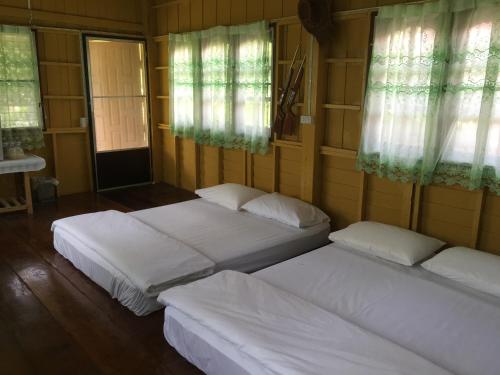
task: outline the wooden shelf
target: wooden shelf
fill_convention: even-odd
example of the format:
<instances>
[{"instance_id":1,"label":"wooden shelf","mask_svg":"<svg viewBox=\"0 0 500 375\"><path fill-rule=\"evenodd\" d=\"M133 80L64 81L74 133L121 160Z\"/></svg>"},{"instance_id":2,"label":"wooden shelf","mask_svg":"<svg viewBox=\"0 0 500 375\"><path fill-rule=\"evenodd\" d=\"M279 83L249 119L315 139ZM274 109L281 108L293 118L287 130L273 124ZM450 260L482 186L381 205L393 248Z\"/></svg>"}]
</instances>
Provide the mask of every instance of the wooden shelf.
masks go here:
<instances>
[{"instance_id":1,"label":"wooden shelf","mask_svg":"<svg viewBox=\"0 0 500 375\"><path fill-rule=\"evenodd\" d=\"M331 109L350 110L358 110L358 112L361 108L361 106L359 105L355 105L337 104L324 104L323 103L322 108L327 109Z\"/></svg>"},{"instance_id":2,"label":"wooden shelf","mask_svg":"<svg viewBox=\"0 0 500 375\"><path fill-rule=\"evenodd\" d=\"M171 130L171 128L169 124L159 123L158 124L158 129L165 130Z\"/></svg>"},{"instance_id":3,"label":"wooden shelf","mask_svg":"<svg viewBox=\"0 0 500 375\"><path fill-rule=\"evenodd\" d=\"M83 100L86 98L83 96L69 96L51 95L43 95L43 99L52 100Z\"/></svg>"},{"instance_id":4,"label":"wooden shelf","mask_svg":"<svg viewBox=\"0 0 500 375\"><path fill-rule=\"evenodd\" d=\"M158 70L168 70L169 67L167 66L157 66L153 69Z\"/></svg>"},{"instance_id":5,"label":"wooden shelf","mask_svg":"<svg viewBox=\"0 0 500 375\"><path fill-rule=\"evenodd\" d=\"M0 213L12 212L16 211L25 210L28 208L24 197L11 197L7 198L0 198Z\"/></svg>"},{"instance_id":6,"label":"wooden shelf","mask_svg":"<svg viewBox=\"0 0 500 375\"><path fill-rule=\"evenodd\" d=\"M330 64L341 63L353 63L362 64L366 61L365 60L364 58L327 58L326 57L325 62Z\"/></svg>"},{"instance_id":7,"label":"wooden shelf","mask_svg":"<svg viewBox=\"0 0 500 375\"><path fill-rule=\"evenodd\" d=\"M160 95L156 96L157 99L162 100L168 100L169 98L169 96L165 95Z\"/></svg>"},{"instance_id":8,"label":"wooden shelf","mask_svg":"<svg viewBox=\"0 0 500 375\"><path fill-rule=\"evenodd\" d=\"M41 61L39 62L41 66L58 66L77 67L79 68L83 65L79 63L62 62L46 61Z\"/></svg>"},{"instance_id":9,"label":"wooden shelf","mask_svg":"<svg viewBox=\"0 0 500 375\"><path fill-rule=\"evenodd\" d=\"M87 133L88 129L89 128L74 127L71 127L67 128L49 128L45 130L44 131L45 134L72 134Z\"/></svg>"},{"instance_id":10,"label":"wooden shelf","mask_svg":"<svg viewBox=\"0 0 500 375\"><path fill-rule=\"evenodd\" d=\"M279 59L281 60L277 60L277 64L280 65L291 65L292 61L293 60L285 60ZM298 56L296 62L295 60L295 65L299 64L301 60L301 57ZM307 58L304 64L305 65L307 65Z\"/></svg>"},{"instance_id":11,"label":"wooden shelf","mask_svg":"<svg viewBox=\"0 0 500 375\"><path fill-rule=\"evenodd\" d=\"M344 149L335 147L327 146L321 146L320 149L320 153L321 155L332 156L348 158L352 159L356 159L357 155L357 152L353 150Z\"/></svg>"}]
</instances>

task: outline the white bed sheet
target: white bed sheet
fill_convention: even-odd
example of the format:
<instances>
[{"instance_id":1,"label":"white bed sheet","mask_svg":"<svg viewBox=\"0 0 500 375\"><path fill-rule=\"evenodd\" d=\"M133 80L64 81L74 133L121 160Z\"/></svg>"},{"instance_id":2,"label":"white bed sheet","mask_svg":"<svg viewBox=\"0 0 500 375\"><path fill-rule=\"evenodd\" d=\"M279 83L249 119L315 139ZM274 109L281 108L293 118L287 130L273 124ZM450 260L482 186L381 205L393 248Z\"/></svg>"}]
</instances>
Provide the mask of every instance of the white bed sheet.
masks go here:
<instances>
[{"instance_id":1,"label":"white bed sheet","mask_svg":"<svg viewBox=\"0 0 500 375\"><path fill-rule=\"evenodd\" d=\"M500 345L500 302L498 298L477 292L430 273L419 267L407 267L398 265L354 251L340 248L333 243L322 248L254 273L256 277L284 290L292 293L401 346L456 374L477 374L498 375L500 371L500 357L497 352ZM250 373L258 374L259 370L244 362L240 353L225 341L218 338L181 311L170 306L165 309L164 335L174 347L181 348L180 353L200 368L216 369L212 373L228 374L223 368L240 362L243 375L247 369Z\"/></svg>"},{"instance_id":2,"label":"white bed sheet","mask_svg":"<svg viewBox=\"0 0 500 375\"><path fill-rule=\"evenodd\" d=\"M500 375L500 357L498 353L500 346L500 299L470 289L426 271L420 267L405 267L331 244L320 249L255 273L256 277L305 299L396 343L426 358L456 374L485 375Z\"/></svg>"},{"instance_id":3,"label":"white bed sheet","mask_svg":"<svg viewBox=\"0 0 500 375\"><path fill-rule=\"evenodd\" d=\"M198 329L216 335L224 345L224 349L232 346L236 351L224 350L224 354L230 356L232 364L237 363L245 370L253 374L321 375L326 374L362 375L366 374L395 375L446 374L450 373L420 356L384 338L370 332L301 298L266 283L253 276L233 271L224 271L184 286L169 289L160 294L159 300L168 307L173 306L198 324ZM205 367L201 369L209 374L220 374ZM206 340L211 340L213 335L201 335ZM189 347L189 352L195 351L196 347ZM221 348L216 341L215 348ZM167 339L170 333L167 326Z\"/></svg>"},{"instance_id":4,"label":"white bed sheet","mask_svg":"<svg viewBox=\"0 0 500 375\"><path fill-rule=\"evenodd\" d=\"M328 242L329 225L327 223L305 229L293 228L268 219L258 217L247 213L232 211L200 199L129 213L134 217L160 231L194 248L209 258L216 261L215 270L234 269L244 272L251 272L317 248ZM148 297L121 272L74 236L56 227L54 231L54 248L92 280L106 290L110 295L137 315L142 316L163 308L156 300L156 296ZM184 282L191 281L196 278L188 278Z\"/></svg>"},{"instance_id":5,"label":"white bed sheet","mask_svg":"<svg viewBox=\"0 0 500 375\"><path fill-rule=\"evenodd\" d=\"M154 228L179 240L197 250L216 263L216 270L230 269L245 272L251 272L296 256L324 245L329 242L327 238L330 228L329 223L324 223L308 228L297 228L242 211L233 211L202 199L197 199L190 201L133 212L131 215Z\"/></svg>"}]
</instances>

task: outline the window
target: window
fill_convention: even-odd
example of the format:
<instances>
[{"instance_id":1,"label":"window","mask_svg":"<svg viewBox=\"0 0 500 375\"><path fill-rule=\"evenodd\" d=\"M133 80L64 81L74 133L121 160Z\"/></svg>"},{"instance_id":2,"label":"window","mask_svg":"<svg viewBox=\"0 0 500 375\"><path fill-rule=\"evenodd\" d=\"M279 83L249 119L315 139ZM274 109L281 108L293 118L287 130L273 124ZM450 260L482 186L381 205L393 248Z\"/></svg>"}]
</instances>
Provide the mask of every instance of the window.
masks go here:
<instances>
[{"instance_id":1,"label":"window","mask_svg":"<svg viewBox=\"0 0 500 375\"><path fill-rule=\"evenodd\" d=\"M170 124L175 134L194 138L195 142L230 148L242 148L250 151L263 153L267 152L271 126L271 85L272 63L272 44L270 31L265 21L248 25L225 27L218 27L204 31L170 35L169 40L170 108Z\"/></svg>"},{"instance_id":2,"label":"window","mask_svg":"<svg viewBox=\"0 0 500 375\"><path fill-rule=\"evenodd\" d=\"M500 54L500 21L496 15L500 13L500 6L489 2L478 2L474 8L464 9L454 9L455 3L442 0L434 3L382 8L376 22L374 50L368 82L366 107L358 165L361 169L397 180L409 182L459 184L470 189L486 186L500 194L500 78L499 74Z\"/></svg>"},{"instance_id":3,"label":"window","mask_svg":"<svg viewBox=\"0 0 500 375\"><path fill-rule=\"evenodd\" d=\"M38 148L43 146L41 106L37 60L33 33L28 27L6 26L0 25L0 127L2 128L3 144L7 146L11 143L15 143L26 149Z\"/></svg>"}]
</instances>

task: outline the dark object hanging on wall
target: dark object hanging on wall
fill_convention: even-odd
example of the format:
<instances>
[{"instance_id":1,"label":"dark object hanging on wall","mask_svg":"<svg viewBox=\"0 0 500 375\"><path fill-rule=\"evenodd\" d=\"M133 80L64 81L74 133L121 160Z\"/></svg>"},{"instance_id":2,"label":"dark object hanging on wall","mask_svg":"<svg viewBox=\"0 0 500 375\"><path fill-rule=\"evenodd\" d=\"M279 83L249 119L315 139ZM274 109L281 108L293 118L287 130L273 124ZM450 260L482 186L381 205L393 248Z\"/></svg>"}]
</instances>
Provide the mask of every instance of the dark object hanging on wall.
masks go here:
<instances>
[{"instance_id":1,"label":"dark object hanging on wall","mask_svg":"<svg viewBox=\"0 0 500 375\"><path fill-rule=\"evenodd\" d=\"M307 31L316 37L316 38L320 44L329 41L333 33L333 26L331 13L333 0L299 0L298 5L298 15L302 24Z\"/></svg>"}]
</instances>

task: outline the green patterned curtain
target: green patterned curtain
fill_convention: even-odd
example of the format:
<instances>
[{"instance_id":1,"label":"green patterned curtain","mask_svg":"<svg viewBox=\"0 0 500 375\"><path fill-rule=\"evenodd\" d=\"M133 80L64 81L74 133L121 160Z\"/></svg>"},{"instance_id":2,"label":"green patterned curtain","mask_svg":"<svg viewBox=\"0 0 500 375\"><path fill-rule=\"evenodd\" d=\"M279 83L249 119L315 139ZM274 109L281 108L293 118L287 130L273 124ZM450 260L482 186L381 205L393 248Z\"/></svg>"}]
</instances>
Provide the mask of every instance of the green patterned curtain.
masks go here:
<instances>
[{"instance_id":1,"label":"green patterned curtain","mask_svg":"<svg viewBox=\"0 0 500 375\"><path fill-rule=\"evenodd\" d=\"M360 169L403 182L459 184L470 189L474 189L486 186L500 195L500 99L498 86L500 82L498 66L500 59L500 2L496 0L442 0L431 3L382 7L376 19L375 41L368 82L361 144L357 162Z\"/></svg>"},{"instance_id":2,"label":"green patterned curtain","mask_svg":"<svg viewBox=\"0 0 500 375\"><path fill-rule=\"evenodd\" d=\"M175 134L184 137L194 138L197 143L229 148L238 148L261 153L267 153L271 123L271 94L272 48L271 35L266 21L247 25L224 27L220 26L205 31L180 34L169 34L170 124Z\"/></svg>"},{"instance_id":3,"label":"green patterned curtain","mask_svg":"<svg viewBox=\"0 0 500 375\"><path fill-rule=\"evenodd\" d=\"M401 5L381 8L376 19L373 51L367 87L362 141L358 158L358 166L367 172L405 182L414 182L418 179L427 180L435 165L436 155L435 143L441 97L441 91L445 81L450 15L440 3L428 3L417 5Z\"/></svg>"},{"instance_id":4,"label":"green patterned curtain","mask_svg":"<svg viewBox=\"0 0 500 375\"><path fill-rule=\"evenodd\" d=\"M455 2L453 28L451 34L451 49L446 86L444 92L442 113L440 154L439 163L434 173L433 180L438 183L457 184L469 189L486 187L500 195L500 76L499 72L500 56L500 1L480 1L475 5L465 1Z\"/></svg>"},{"instance_id":5,"label":"green patterned curtain","mask_svg":"<svg viewBox=\"0 0 500 375\"><path fill-rule=\"evenodd\" d=\"M43 148L44 144L42 128L41 103L37 62L33 32L29 28L24 27L0 25L0 124L4 146L18 143L25 149Z\"/></svg>"}]
</instances>

